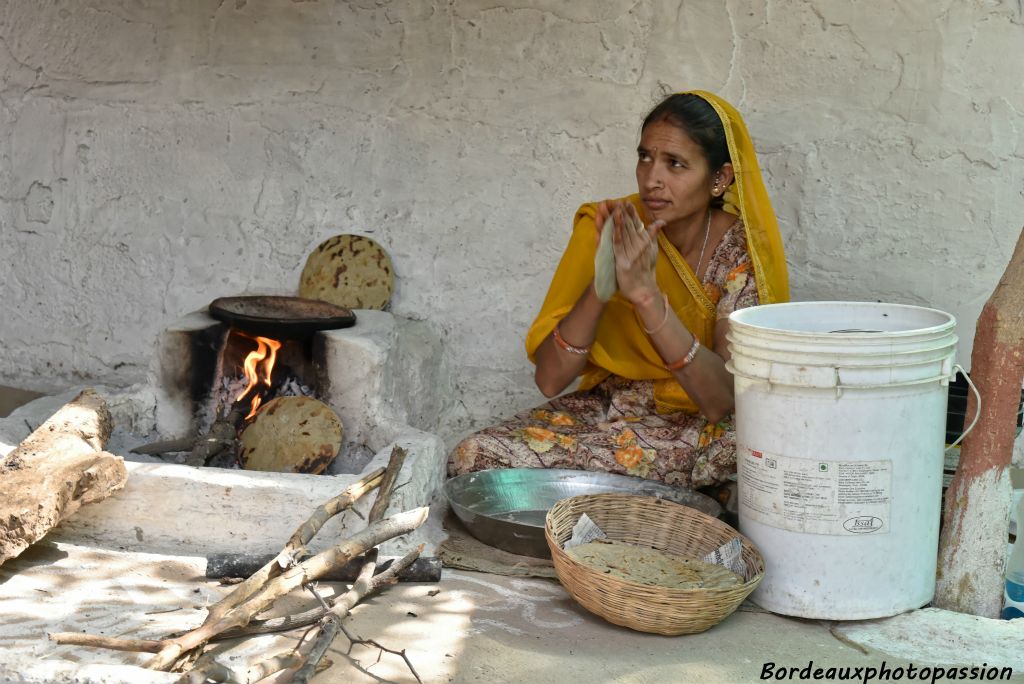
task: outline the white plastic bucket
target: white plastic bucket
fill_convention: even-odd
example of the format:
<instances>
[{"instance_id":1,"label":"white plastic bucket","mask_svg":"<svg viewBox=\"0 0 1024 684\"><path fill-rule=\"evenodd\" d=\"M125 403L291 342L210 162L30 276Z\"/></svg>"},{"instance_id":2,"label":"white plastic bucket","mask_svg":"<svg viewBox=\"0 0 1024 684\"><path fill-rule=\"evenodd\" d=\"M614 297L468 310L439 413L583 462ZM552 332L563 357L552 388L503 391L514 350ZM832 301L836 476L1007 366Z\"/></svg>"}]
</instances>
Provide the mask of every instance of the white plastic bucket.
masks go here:
<instances>
[{"instance_id":1,"label":"white plastic bucket","mask_svg":"<svg viewBox=\"0 0 1024 684\"><path fill-rule=\"evenodd\" d=\"M782 614L819 619L860 619L884 617L923 606L933 598L939 530L946 406L957 341L954 317L941 311L913 306L859 302L808 302L756 306L730 315L730 371L734 374L740 530L756 544L766 560L766 576L751 598L765 609Z\"/></svg>"}]
</instances>

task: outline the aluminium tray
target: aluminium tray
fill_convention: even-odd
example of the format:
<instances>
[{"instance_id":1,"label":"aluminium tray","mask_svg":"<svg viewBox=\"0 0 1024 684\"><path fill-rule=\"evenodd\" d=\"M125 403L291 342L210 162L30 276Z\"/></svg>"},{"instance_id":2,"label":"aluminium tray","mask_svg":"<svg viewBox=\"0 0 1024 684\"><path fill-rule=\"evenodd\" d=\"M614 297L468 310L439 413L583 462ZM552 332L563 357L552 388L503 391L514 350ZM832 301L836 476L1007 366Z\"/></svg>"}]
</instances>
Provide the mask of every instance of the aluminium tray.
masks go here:
<instances>
[{"instance_id":1,"label":"aluminium tray","mask_svg":"<svg viewBox=\"0 0 1024 684\"><path fill-rule=\"evenodd\" d=\"M607 473L562 469L515 468L485 470L456 476L446 482L444 490L451 508L473 536L484 543L509 552L539 558L549 558L550 554L544 536L545 517L549 508L559 500L577 495L611 492L653 496L691 507L714 517L720 517L722 510L720 504L710 497L693 490L644 479Z\"/></svg>"}]
</instances>

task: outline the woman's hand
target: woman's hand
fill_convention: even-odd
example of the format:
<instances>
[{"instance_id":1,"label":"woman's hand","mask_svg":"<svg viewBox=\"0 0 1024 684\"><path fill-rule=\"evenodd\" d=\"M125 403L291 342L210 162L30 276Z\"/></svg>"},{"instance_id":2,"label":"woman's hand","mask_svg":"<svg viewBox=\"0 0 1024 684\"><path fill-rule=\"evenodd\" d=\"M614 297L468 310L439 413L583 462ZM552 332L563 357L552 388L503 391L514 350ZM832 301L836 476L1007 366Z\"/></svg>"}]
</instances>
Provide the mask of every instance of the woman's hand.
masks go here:
<instances>
[{"instance_id":1,"label":"woman's hand","mask_svg":"<svg viewBox=\"0 0 1024 684\"><path fill-rule=\"evenodd\" d=\"M615 205L611 210L615 232L613 238L616 276L621 294L635 305L648 302L658 294L659 290L656 280L655 267L658 252L657 233L664 225L663 221L655 221L645 228L634 206L628 202ZM601 211L599 207L598 218L601 218Z\"/></svg>"}]
</instances>

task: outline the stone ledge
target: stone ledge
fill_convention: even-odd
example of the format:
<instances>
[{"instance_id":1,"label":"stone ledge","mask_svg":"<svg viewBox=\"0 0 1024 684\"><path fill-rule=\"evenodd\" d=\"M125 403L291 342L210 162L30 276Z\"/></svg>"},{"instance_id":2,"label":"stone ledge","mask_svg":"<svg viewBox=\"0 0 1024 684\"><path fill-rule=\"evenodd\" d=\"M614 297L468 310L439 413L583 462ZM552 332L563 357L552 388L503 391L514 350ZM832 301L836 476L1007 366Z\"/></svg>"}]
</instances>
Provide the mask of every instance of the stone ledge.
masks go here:
<instances>
[{"instance_id":1,"label":"stone ledge","mask_svg":"<svg viewBox=\"0 0 1024 684\"><path fill-rule=\"evenodd\" d=\"M345 427L347 440L366 444L375 450L380 448L392 426L407 425L418 430L434 431L453 401L454 392L444 363L441 342L425 322L398 318L389 313L372 310L356 310L357 323L354 327L318 332L314 338L314 354L327 368L318 368L321 398L339 414Z\"/></svg>"},{"instance_id":2,"label":"stone ledge","mask_svg":"<svg viewBox=\"0 0 1024 684\"><path fill-rule=\"evenodd\" d=\"M298 526L320 505L375 468L386 466L393 444L400 444L408 453L388 514L429 505L434 492L444 480L445 445L436 436L407 428L376 454L361 474L334 476L260 472L151 463L126 463L129 475L125 489L102 502L87 506L46 536L46 540L91 545L103 549L191 556L203 556L214 553L270 553L278 551ZM315 552L366 527L365 521L353 513L333 517L314 539L309 548ZM384 554L395 554L429 540L426 531L419 531L384 546ZM376 495L369 494L357 503L355 509L365 517Z\"/></svg>"}]
</instances>

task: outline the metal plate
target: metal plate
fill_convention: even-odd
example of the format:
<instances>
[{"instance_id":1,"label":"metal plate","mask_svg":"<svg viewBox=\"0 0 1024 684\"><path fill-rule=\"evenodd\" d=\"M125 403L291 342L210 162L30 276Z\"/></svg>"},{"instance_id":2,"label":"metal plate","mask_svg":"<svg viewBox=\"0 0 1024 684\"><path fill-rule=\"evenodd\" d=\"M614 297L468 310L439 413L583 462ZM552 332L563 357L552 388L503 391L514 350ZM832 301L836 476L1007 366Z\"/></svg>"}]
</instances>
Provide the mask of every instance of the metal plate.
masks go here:
<instances>
[{"instance_id":1,"label":"metal plate","mask_svg":"<svg viewBox=\"0 0 1024 684\"><path fill-rule=\"evenodd\" d=\"M717 518L722 512L721 506L712 498L693 490L680 488L649 480L613 474L564 469L519 468L487 470L459 475L447 481L444 488L450 506L472 535L484 543L509 552L539 558L549 558L550 554L544 536L545 516L550 507L559 500L577 495L613 492L652 496L688 506Z\"/></svg>"},{"instance_id":2,"label":"metal plate","mask_svg":"<svg viewBox=\"0 0 1024 684\"><path fill-rule=\"evenodd\" d=\"M349 327L355 325L356 317L351 310L321 301L296 297L259 295L253 296L223 297L214 300L209 306L209 312L212 317L227 324L254 334L277 338L306 338L316 331Z\"/></svg>"}]
</instances>

